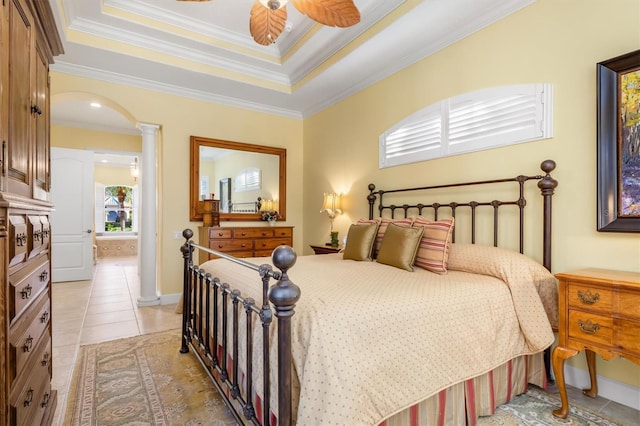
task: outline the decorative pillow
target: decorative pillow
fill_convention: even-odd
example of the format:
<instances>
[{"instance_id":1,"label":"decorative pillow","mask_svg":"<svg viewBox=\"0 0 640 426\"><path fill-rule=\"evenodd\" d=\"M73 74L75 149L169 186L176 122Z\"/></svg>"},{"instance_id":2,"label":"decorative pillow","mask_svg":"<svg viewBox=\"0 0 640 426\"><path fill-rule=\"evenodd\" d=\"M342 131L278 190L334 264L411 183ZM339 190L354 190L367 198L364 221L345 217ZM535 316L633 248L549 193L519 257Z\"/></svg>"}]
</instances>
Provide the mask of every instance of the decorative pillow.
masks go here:
<instances>
[{"instance_id":1,"label":"decorative pillow","mask_svg":"<svg viewBox=\"0 0 640 426\"><path fill-rule=\"evenodd\" d=\"M359 220L358 223L369 223L372 221L377 221L379 224L373 252L373 258L377 257L377 255L380 249L386 229L391 222L396 224L410 227L413 222L413 218L394 219L382 218L377 218L370 220Z\"/></svg>"},{"instance_id":2,"label":"decorative pillow","mask_svg":"<svg viewBox=\"0 0 640 426\"><path fill-rule=\"evenodd\" d=\"M343 259L349 259L359 261L365 260L370 261L372 260L372 251L378 226L377 222L368 224L352 224L348 231L346 245L343 254Z\"/></svg>"},{"instance_id":3,"label":"decorative pillow","mask_svg":"<svg viewBox=\"0 0 640 426\"><path fill-rule=\"evenodd\" d=\"M423 233L424 227L415 227L403 226L393 223L389 223L385 232L383 239L376 261L385 264L410 271L414 271L413 266Z\"/></svg>"},{"instance_id":4,"label":"decorative pillow","mask_svg":"<svg viewBox=\"0 0 640 426\"><path fill-rule=\"evenodd\" d=\"M454 226L454 217L436 221L429 220L419 216L415 218L412 227L423 227L424 230L415 261L415 265L423 268L435 273L444 274L447 272L447 264L452 233Z\"/></svg>"}]
</instances>

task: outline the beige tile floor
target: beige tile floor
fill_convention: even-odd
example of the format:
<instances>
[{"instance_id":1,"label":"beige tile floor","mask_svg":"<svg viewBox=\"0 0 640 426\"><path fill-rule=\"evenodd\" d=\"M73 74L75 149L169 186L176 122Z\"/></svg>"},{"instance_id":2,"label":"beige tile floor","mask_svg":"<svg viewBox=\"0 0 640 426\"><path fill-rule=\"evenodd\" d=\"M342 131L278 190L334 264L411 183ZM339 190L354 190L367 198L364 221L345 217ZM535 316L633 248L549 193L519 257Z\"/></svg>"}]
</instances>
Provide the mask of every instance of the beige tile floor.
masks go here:
<instances>
[{"instance_id":1,"label":"beige tile floor","mask_svg":"<svg viewBox=\"0 0 640 426\"><path fill-rule=\"evenodd\" d=\"M181 327L181 316L175 313L175 305L154 306L138 308L136 302L139 292L138 266L136 257L99 258L94 270L93 281L61 282L52 284L53 370L52 387L58 390L58 402L53 426L62 425L67 401L67 393L79 346L177 328Z\"/></svg>"},{"instance_id":2,"label":"beige tile floor","mask_svg":"<svg viewBox=\"0 0 640 426\"><path fill-rule=\"evenodd\" d=\"M137 258L133 257L121 258L100 258L95 268L93 281L54 283L52 288L53 294L52 313L53 325L53 388L58 390L58 403L53 426L63 425L64 413L66 407L68 387L79 346L177 328L181 325L181 316L175 313L175 305L169 305L138 308L136 302L139 292L139 284L137 270ZM584 406L620 420L621 424L640 425L640 412L601 397L593 399L582 395L579 389L568 387L570 403ZM549 393L557 393L557 389L553 386L549 388Z\"/></svg>"}]
</instances>

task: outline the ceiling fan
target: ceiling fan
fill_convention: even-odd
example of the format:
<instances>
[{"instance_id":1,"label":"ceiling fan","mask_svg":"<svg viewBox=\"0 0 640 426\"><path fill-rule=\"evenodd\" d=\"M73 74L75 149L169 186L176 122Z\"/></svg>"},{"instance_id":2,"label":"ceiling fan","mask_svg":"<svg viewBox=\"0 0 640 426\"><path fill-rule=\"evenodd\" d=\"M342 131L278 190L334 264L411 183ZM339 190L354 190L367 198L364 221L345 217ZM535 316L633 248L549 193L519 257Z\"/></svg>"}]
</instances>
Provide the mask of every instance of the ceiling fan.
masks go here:
<instances>
[{"instance_id":1,"label":"ceiling fan","mask_svg":"<svg viewBox=\"0 0 640 426\"><path fill-rule=\"evenodd\" d=\"M286 26L287 15L286 6L289 0L256 0L252 7L250 15L250 32L253 38L257 43L265 46L274 43ZM339 27L348 27L360 23L360 13L352 0L290 0L300 13L304 14L310 18L323 25ZM209 0L177 0L181 1L211 1Z\"/></svg>"}]
</instances>

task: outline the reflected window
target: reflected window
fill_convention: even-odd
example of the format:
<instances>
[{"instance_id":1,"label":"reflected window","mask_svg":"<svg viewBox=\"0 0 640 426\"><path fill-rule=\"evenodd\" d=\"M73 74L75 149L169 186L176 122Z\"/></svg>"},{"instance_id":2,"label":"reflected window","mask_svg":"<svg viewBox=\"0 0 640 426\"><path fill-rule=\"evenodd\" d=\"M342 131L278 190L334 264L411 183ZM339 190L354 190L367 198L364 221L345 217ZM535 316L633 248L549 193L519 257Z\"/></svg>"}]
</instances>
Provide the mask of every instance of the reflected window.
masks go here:
<instances>
[{"instance_id":1,"label":"reflected window","mask_svg":"<svg viewBox=\"0 0 640 426\"><path fill-rule=\"evenodd\" d=\"M234 188L234 192L244 192L253 190L257 190L261 189L262 184L261 173L261 169L254 167L243 168L235 177Z\"/></svg>"}]
</instances>

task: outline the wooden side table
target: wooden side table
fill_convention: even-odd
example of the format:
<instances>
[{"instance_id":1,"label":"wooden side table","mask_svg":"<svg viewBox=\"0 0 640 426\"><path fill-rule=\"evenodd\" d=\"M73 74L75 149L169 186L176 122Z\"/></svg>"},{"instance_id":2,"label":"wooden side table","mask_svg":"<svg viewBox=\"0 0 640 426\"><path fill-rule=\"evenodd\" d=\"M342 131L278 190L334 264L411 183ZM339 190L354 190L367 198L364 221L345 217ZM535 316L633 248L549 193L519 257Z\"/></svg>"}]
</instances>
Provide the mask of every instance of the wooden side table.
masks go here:
<instances>
[{"instance_id":1,"label":"wooden side table","mask_svg":"<svg viewBox=\"0 0 640 426\"><path fill-rule=\"evenodd\" d=\"M555 275L559 280L559 315L558 346L553 350L552 363L562 404L561 408L553 411L555 417L566 418L569 410L564 375L564 361L584 349L590 377L590 388L582 390L584 394L591 397L597 396L597 384L595 358L596 353L609 360L615 357L623 357L640 365L640 277L640 273L590 268Z\"/></svg>"},{"instance_id":2,"label":"wooden side table","mask_svg":"<svg viewBox=\"0 0 640 426\"><path fill-rule=\"evenodd\" d=\"M336 246L338 247L327 245L321 244L323 245L310 245L310 247L314 250L314 254L318 255L322 254L326 254L337 253L344 247L340 246Z\"/></svg>"}]
</instances>

